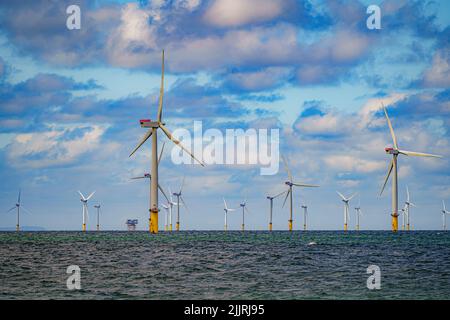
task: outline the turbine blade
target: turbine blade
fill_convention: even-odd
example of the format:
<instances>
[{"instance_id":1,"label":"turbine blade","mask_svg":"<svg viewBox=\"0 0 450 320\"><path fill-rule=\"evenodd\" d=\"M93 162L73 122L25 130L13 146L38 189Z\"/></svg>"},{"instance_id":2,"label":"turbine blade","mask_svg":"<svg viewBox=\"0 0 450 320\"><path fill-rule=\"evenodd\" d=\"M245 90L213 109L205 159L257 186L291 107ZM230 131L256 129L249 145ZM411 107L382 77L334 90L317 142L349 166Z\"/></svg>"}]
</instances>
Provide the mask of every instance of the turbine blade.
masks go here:
<instances>
[{"instance_id":1,"label":"turbine blade","mask_svg":"<svg viewBox=\"0 0 450 320\"><path fill-rule=\"evenodd\" d=\"M408 186L406 186L407 196L407 201L409 202L410 201L410 197L409 190Z\"/></svg>"},{"instance_id":2,"label":"turbine blade","mask_svg":"<svg viewBox=\"0 0 450 320\"><path fill-rule=\"evenodd\" d=\"M159 164L161 160L163 153L165 145L165 141L162 146L158 160L158 167L159 165Z\"/></svg>"},{"instance_id":3,"label":"turbine blade","mask_svg":"<svg viewBox=\"0 0 450 320\"><path fill-rule=\"evenodd\" d=\"M354 198L355 195L356 197L357 193L354 193L353 195L348 198L348 202L349 201Z\"/></svg>"},{"instance_id":4,"label":"turbine blade","mask_svg":"<svg viewBox=\"0 0 450 320\"><path fill-rule=\"evenodd\" d=\"M228 207L225 199L223 198L224 205L225 209L229 210L228 209Z\"/></svg>"},{"instance_id":5,"label":"turbine blade","mask_svg":"<svg viewBox=\"0 0 450 320\"><path fill-rule=\"evenodd\" d=\"M285 204L290 193L290 189L289 189L286 194L286 196L283 203L282 208L284 208Z\"/></svg>"},{"instance_id":6,"label":"turbine blade","mask_svg":"<svg viewBox=\"0 0 450 320\"><path fill-rule=\"evenodd\" d=\"M445 203L443 199L442 203L443 205L443 210L446 211Z\"/></svg>"},{"instance_id":7,"label":"turbine blade","mask_svg":"<svg viewBox=\"0 0 450 320\"><path fill-rule=\"evenodd\" d=\"M383 104L383 109L387 120L390 131L394 146L395 149L398 149L398 146L396 137L390 120L388 115L387 110Z\"/></svg>"},{"instance_id":8,"label":"turbine blade","mask_svg":"<svg viewBox=\"0 0 450 320\"><path fill-rule=\"evenodd\" d=\"M26 213L31 214L31 212L27 209L21 205L20 207L22 211L23 209Z\"/></svg>"},{"instance_id":9,"label":"turbine blade","mask_svg":"<svg viewBox=\"0 0 450 320\"><path fill-rule=\"evenodd\" d=\"M383 186L381 190L380 195L381 196L383 192L388 181L390 175L393 169L394 162L393 158L390 163L388 171L386 176L385 179Z\"/></svg>"},{"instance_id":10,"label":"turbine blade","mask_svg":"<svg viewBox=\"0 0 450 320\"><path fill-rule=\"evenodd\" d=\"M183 176L183 179L181 184L179 193L181 194L182 192L183 186L184 188L185 180L185 176Z\"/></svg>"},{"instance_id":11,"label":"turbine blade","mask_svg":"<svg viewBox=\"0 0 450 320\"><path fill-rule=\"evenodd\" d=\"M17 207L15 206L13 207L7 211L5 212L8 213Z\"/></svg>"},{"instance_id":12,"label":"turbine blade","mask_svg":"<svg viewBox=\"0 0 450 320\"><path fill-rule=\"evenodd\" d=\"M180 199L183 205L190 214L190 211L185 202L182 196L180 196Z\"/></svg>"},{"instance_id":13,"label":"turbine blade","mask_svg":"<svg viewBox=\"0 0 450 320\"><path fill-rule=\"evenodd\" d=\"M94 195L96 191L93 192L85 199L88 200Z\"/></svg>"},{"instance_id":14,"label":"turbine blade","mask_svg":"<svg viewBox=\"0 0 450 320\"><path fill-rule=\"evenodd\" d=\"M348 200L338 191L336 191L338 195L343 199L341 200Z\"/></svg>"},{"instance_id":15,"label":"turbine blade","mask_svg":"<svg viewBox=\"0 0 450 320\"><path fill-rule=\"evenodd\" d=\"M161 122L162 114L163 101L164 89L164 49L162 52L162 60L161 79L160 92L158 109L157 118L158 122Z\"/></svg>"},{"instance_id":16,"label":"turbine blade","mask_svg":"<svg viewBox=\"0 0 450 320\"><path fill-rule=\"evenodd\" d=\"M442 158L442 156L438 155L431 154L425 153L415 152L403 150L399 150L400 153L408 156L423 157L427 157Z\"/></svg>"},{"instance_id":17,"label":"turbine blade","mask_svg":"<svg viewBox=\"0 0 450 320\"><path fill-rule=\"evenodd\" d=\"M273 199L277 198L278 197L287 192L288 191L284 191L274 196Z\"/></svg>"},{"instance_id":18,"label":"turbine blade","mask_svg":"<svg viewBox=\"0 0 450 320\"><path fill-rule=\"evenodd\" d=\"M78 190L79 195L80 195L82 200L86 200L83 194L79 191Z\"/></svg>"},{"instance_id":19,"label":"turbine blade","mask_svg":"<svg viewBox=\"0 0 450 320\"><path fill-rule=\"evenodd\" d=\"M129 179L134 179L132 180L137 179L143 179L148 177L145 176L141 176L137 177L133 177Z\"/></svg>"},{"instance_id":20,"label":"turbine blade","mask_svg":"<svg viewBox=\"0 0 450 320\"><path fill-rule=\"evenodd\" d=\"M320 187L317 185L305 184L301 183L291 183L294 185L300 187Z\"/></svg>"},{"instance_id":21,"label":"turbine blade","mask_svg":"<svg viewBox=\"0 0 450 320\"><path fill-rule=\"evenodd\" d=\"M18 204L20 204L21 194L21 189L19 189L18 200Z\"/></svg>"},{"instance_id":22,"label":"turbine blade","mask_svg":"<svg viewBox=\"0 0 450 320\"><path fill-rule=\"evenodd\" d=\"M164 196L165 197L168 202L169 200L169 199L164 191L160 185L158 183L158 188Z\"/></svg>"},{"instance_id":23,"label":"turbine blade","mask_svg":"<svg viewBox=\"0 0 450 320\"><path fill-rule=\"evenodd\" d=\"M139 143L131 153L129 156L130 157L145 143L152 134L152 129L149 129L143 137Z\"/></svg>"},{"instance_id":24,"label":"turbine blade","mask_svg":"<svg viewBox=\"0 0 450 320\"><path fill-rule=\"evenodd\" d=\"M196 158L195 157L194 155L190 153L190 151L183 146L180 141L174 138L170 132L164 125L160 124L160 127L169 139L172 141L183 150L186 152L195 160L201 165L204 166L204 164Z\"/></svg>"},{"instance_id":25,"label":"turbine blade","mask_svg":"<svg viewBox=\"0 0 450 320\"><path fill-rule=\"evenodd\" d=\"M282 156L283 164L284 162L285 170L287 171L288 177L290 182L292 182L293 178L292 179L292 175L289 168L286 160L284 156Z\"/></svg>"},{"instance_id":26,"label":"turbine blade","mask_svg":"<svg viewBox=\"0 0 450 320\"><path fill-rule=\"evenodd\" d=\"M246 206L245 205L244 209L246 212L250 214L250 212Z\"/></svg>"}]
</instances>

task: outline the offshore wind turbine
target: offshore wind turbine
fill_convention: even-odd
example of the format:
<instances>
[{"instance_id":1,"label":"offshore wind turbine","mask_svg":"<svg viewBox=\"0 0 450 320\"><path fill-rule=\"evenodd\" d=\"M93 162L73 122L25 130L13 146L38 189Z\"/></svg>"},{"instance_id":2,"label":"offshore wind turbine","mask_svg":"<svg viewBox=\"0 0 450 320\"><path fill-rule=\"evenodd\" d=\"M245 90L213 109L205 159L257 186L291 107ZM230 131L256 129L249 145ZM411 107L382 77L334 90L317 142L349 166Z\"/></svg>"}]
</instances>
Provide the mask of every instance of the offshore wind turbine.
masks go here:
<instances>
[{"instance_id":1,"label":"offshore wind turbine","mask_svg":"<svg viewBox=\"0 0 450 320\"><path fill-rule=\"evenodd\" d=\"M441 212L442 212L443 225L443 229L445 232L446 228L446 214L450 214L450 211L447 211L446 209L444 200L442 201L443 207L443 208Z\"/></svg>"},{"instance_id":2,"label":"offshore wind turbine","mask_svg":"<svg viewBox=\"0 0 450 320\"><path fill-rule=\"evenodd\" d=\"M101 230L99 228L99 217L101 205L100 204L98 205L93 205L95 206L93 207L97 209L97 224L96 228L97 226L97 231Z\"/></svg>"},{"instance_id":3,"label":"offshore wind turbine","mask_svg":"<svg viewBox=\"0 0 450 320\"><path fill-rule=\"evenodd\" d=\"M152 146L151 169L151 185L150 198L151 204L150 208L149 229L150 233L158 234L158 214L159 210L158 205L158 171L157 150L157 130L161 129L166 136L179 147L186 152L195 160L204 167L202 162L195 158L192 153L182 145L180 141L173 137L171 132L165 127L165 123L162 122L163 99L164 91L164 49L162 52L162 64L161 81L157 117L156 121L147 120L140 120L140 124L142 128L148 128L148 130L139 143L131 153L130 157L152 136Z\"/></svg>"},{"instance_id":4,"label":"offshore wind turbine","mask_svg":"<svg viewBox=\"0 0 450 320\"><path fill-rule=\"evenodd\" d=\"M267 196L267 198L270 202L269 220L269 231L272 231L272 222L273 204L273 200L287 192L288 191L284 191L274 196Z\"/></svg>"},{"instance_id":5,"label":"offshore wind turbine","mask_svg":"<svg viewBox=\"0 0 450 320\"><path fill-rule=\"evenodd\" d=\"M227 218L228 212L232 212L236 210L237 209L228 208L227 204L225 199L223 197L224 207L224 214L225 212L224 219L224 231L227 231L228 228L227 223Z\"/></svg>"},{"instance_id":6,"label":"offshore wind turbine","mask_svg":"<svg viewBox=\"0 0 450 320\"><path fill-rule=\"evenodd\" d=\"M179 231L180 225L180 199L181 201L181 202L188 212L189 210L182 196L182 190L184 185L185 179L185 177L183 177L182 184L181 184L179 192L177 192L171 193L178 198L176 203L177 209L177 216L176 227L176 231Z\"/></svg>"},{"instance_id":7,"label":"offshore wind turbine","mask_svg":"<svg viewBox=\"0 0 450 320\"><path fill-rule=\"evenodd\" d=\"M358 193L355 193L349 197L348 198L344 196L344 195L337 191L337 193L341 198L344 204L344 231L347 231L348 229L349 213L349 204L350 200Z\"/></svg>"},{"instance_id":8,"label":"offshore wind turbine","mask_svg":"<svg viewBox=\"0 0 450 320\"><path fill-rule=\"evenodd\" d=\"M18 233L20 230L20 210L23 209L24 211L29 213L29 211L21 205L21 190L19 190L18 199L14 207L13 207L7 211L7 213L13 211L14 209L18 210L16 211L17 213L16 230Z\"/></svg>"},{"instance_id":9,"label":"offshore wind turbine","mask_svg":"<svg viewBox=\"0 0 450 320\"><path fill-rule=\"evenodd\" d=\"M307 229L307 220L308 210L308 206L306 205L301 205L302 210L303 208L304 224L304 231L308 230Z\"/></svg>"},{"instance_id":10,"label":"offshore wind turbine","mask_svg":"<svg viewBox=\"0 0 450 320\"><path fill-rule=\"evenodd\" d=\"M250 213L246 206L247 205L246 202L246 198L243 203L240 203L240 207L242 208L242 221L241 230L244 231L245 231L245 212Z\"/></svg>"},{"instance_id":11,"label":"offshore wind turbine","mask_svg":"<svg viewBox=\"0 0 450 320\"><path fill-rule=\"evenodd\" d=\"M355 207L357 223L356 226L356 230L359 231L360 229L360 217L362 213L360 202L360 198L359 197L358 205L359 206Z\"/></svg>"},{"instance_id":12,"label":"offshore wind turbine","mask_svg":"<svg viewBox=\"0 0 450 320\"><path fill-rule=\"evenodd\" d=\"M416 205L410 201L410 195L408 187L406 187L407 195L407 200L405 201L405 205L404 209L406 217L406 230L409 231L410 231L410 207L416 207Z\"/></svg>"},{"instance_id":13,"label":"offshore wind turbine","mask_svg":"<svg viewBox=\"0 0 450 320\"><path fill-rule=\"evenodd\" d=\"M283 156L282 158L283 162L288 175L288 181L285 181L285 183L288 187L287 193L283 203L283 208L285 204L288 197L290 198L290 217L288 221L288 225L289 231L292 231L293 223L293 196L292 194L293 190L293 186L302 187L319 187L318 185L314 185L299 183L293 182L293 178L290 170L288 166L287 162Z\"/></svg>"},{"instance_id":14,"label":"offshore wind turbine","mask_svg":"<svg viewBox=\"0 0 450 320\"><path fill-rule=\"evenodd\" d=\"M168 224L169 226L168 218L170 209L170 205L168 205L162 204L162 207L166 210L165 213L165 219L164 230L167 231L169 230Z\"/></svg>"},{"instance_id":15,"label":"offshore wind turbine","mask_svg":"<svg viewBox=\"0 0 450 320\"><path fill-rule=\"evenodd\" d=\"M86 230L86 223L88 216L88 208L87 204L89 199L94 195L95 191L90 194L87 198L79 191L78 192L81 198L80 199L81 203L82 201L82 231L85 232Z\"/></svg>"},{"instance_id":16,"label":"offshore wind turbine","mask_svg":"<svg viewBox=\"0 0 450 320\"><path fill-rule=\"evenodd\" d=\"M383 104L383 108L393 142L393 147L386 147L385 150L386 153L392 155L392 159L389 165L388 170L383 186L381 190L380 195L381 196L384 190L390 176L393 172L392 179L392 214L391 212L392 220L392 231L397 233L398 229L398 162L398 156L401 155L420 157L428 157L441 158L442 156L424 153L401 150L399 149L396 137L390 120L387 111Z\"/></svg>"}]
</instances>

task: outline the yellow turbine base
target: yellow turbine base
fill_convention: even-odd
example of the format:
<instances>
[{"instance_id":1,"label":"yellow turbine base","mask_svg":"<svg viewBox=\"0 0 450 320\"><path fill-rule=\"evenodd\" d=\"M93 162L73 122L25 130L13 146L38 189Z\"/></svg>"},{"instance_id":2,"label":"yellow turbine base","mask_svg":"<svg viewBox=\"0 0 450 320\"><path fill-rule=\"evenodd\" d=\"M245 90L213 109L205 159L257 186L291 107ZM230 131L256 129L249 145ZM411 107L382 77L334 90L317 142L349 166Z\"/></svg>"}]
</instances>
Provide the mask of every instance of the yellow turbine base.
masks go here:
<instances>
[{"instance_id":1,"label":"yellow turbine base","mask_svg":"<svg viewBox=\"0 0 450 320\"><path fill-rule=\"evenodd\" d=\"M224 231L227 231L227 225L224 225Z\"/></svg>"},{"instance_id":2,"label":"yellow turbine base","mask_svg":"<svg viewBox=\"0 0 450 320\"><path fill-rule=\"evenodd\" d=\"M393 213L392 218L392 230L393 232L397 232L398 230L398 215L394 215Z\"/></svg>"},{"instance_id":3,"label":"yellow turbine base","mask_svg":"<svg viewBox=\"0 0 450 320\"><path fill-rule=\"evenodd\" d=\"M245 226L243 223L241 226L241 230L244 231L245 230Z\"/></svg>"},{"instance_id":4,"label":"yellow turbine base","mask_svg":"<svg viewBox=\"0 0 450 320\"><path fill-rule=\"evenodd\" d=\"M288 220L289 225L288 223L289 232L290 231L292 231L293 227L293 220Z\"/></svg>"},{"instance_id":5,"label":"yellow turbine base","mask_svg":"<svg viewBox=\"0 0 450 320\"><path fill-rule=\"evenodd\" d=\"M272 223L269 223L269 231L272 231Z\"/></svg>"},{"instance_id":6,"label":"yellow turbine base","mask_svg":"<svg viewBox=\"0 0 450 320\"><path fill-rule=\"evenodd\" d=\"M180 227L180 225L178 221L176 224L176 231L179 231Z\"/></svg>"},{"instance_id":7,"label":"yellow turbine base","mask_svg":"<svg viewBox=\"0 0 450 320\"><path fill-rule=\"evenodd\" d=\"M85 232L86 230L86 224L82 224L82 231Z\"/></svg>"},{"instance_id":8,"label":"yellow turbine base","mask_svg":"<svg viewBox=\"0 0 450 320\"><path fill-rule=\"evenodd\" d=\"M16 232L19 232L20 230L20 228L18 224L16 226Z\"/></svg>"},{"instance_id":9,"label":"yellow turbine base","mask_svg":"<svg viewBox=\"0 0 450 320\"><path fill-rule=\"evenodd\" d=\"M411 225L407 224L407 231L410 231L410 226Z\"/></svg>"},{"instance_id":10,"label":"yellow turbine base","mask_svg":"<svg viewBox=\"0 0 450 320\"><path fill-rule=\"evenodd\" d=\"M151 211L149 224L150 226L150 233L155 234L159 233L158 232L158 212L157 210L155 211Z\"/></svg>"},{"instance_id":11,"label":"yellow turbine base","mask_svg":"<svg viewBox=\"0 0 450 320\"><path fill-rule=\"evenodd\" d=\"M307 229L307 227L305 223L304 225L304 231L308 230Z\"/></svg>"},{"instance_id":12,"label":"yellow turbine base","mask_svg":"<svg viewBox=\"0 0 450 320\"><path fill-rule=\"evenodd\" d=\"M344 224L344 231L347 232L348 228L347 224Z\"/></svg>"}]
</instances>

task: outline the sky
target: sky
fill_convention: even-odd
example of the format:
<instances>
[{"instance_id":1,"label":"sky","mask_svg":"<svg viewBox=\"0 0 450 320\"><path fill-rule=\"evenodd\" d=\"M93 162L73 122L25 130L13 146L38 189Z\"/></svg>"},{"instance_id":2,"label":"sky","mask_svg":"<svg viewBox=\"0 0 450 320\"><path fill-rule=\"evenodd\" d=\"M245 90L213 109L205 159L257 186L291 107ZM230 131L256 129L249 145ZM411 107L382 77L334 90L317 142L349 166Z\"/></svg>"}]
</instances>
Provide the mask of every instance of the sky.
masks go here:
<instances>
[{"instance_id":1,"label":"sky","mask_svg":"<svg viewBox=\"0 0 450 320\"><path fill-rule=\"evenodd\" d=\"M138 119L156 118L161 67L161 50L165 50L166 63L164 121L170 130L186 129L192 132L195 121L202 121L203 129L280 129L280 154L287 158L295 181L321 185L313 189L294 189L294 229L302 229L300 205L308 204L310 230L341 230L343 226L343 205L336 191L346 194L359 193L351 203L350 230L355 228L355 206L361 202L361 229L390 229L390 182L383 196L379 194L390 160L383 148L393 145L381 106L386 104L401 148L443 155L442 159L399 157L399 204L403 206L408 185L415 207L410 210L413 229L440 229L442 201L450 202L450 116L450 3L446 1L227 0L85 1L0 1L0 196L0 228L15 228L15 213L6 211L14 206L21 188L23 206L30 211L21 215L21 226L37 226L50 230L81 230L82 206L77 191L87 194L97 191L89 203L88 230L96 228L94 204L101 204L102 229L124 230L126 218L139 219L138 230L148 229L149 181L129 179L150 171L150 143L146 143L131 159L130 153L144 133ZM247 229L266 230L268 222L268 196L284 191L287 175L282 164L277 175L262 176L258 165L178 165L171 162L173 144L160 134L159 143L167 142L160 166L160 184L167 190L177 191L185 175L184 199L189 209L181 208L181 230L223 230L223 196L232 208L247 198ZM274 201L274 229L287 230L288 206L282 207L283 198ZM66 7L74 4L81 8L81 29L68 30ZM377 4L381 10L381 29L367 29L367 6ZM240 229L241 214L239 210L229 214L229 229ZM160 211L160 230L165 222Z\"/></svg>"}]
</instances>

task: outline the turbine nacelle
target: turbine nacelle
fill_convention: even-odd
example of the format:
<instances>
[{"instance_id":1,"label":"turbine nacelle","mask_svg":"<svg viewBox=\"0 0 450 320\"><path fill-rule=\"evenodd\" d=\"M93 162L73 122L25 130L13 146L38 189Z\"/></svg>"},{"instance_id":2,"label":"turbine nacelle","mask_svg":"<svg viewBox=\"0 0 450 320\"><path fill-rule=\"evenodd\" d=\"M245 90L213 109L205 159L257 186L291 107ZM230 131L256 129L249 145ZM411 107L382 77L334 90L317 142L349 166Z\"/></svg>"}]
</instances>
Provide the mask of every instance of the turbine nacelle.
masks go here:
<instances>
[{"instance_id":1,"label":"turbine nacelle","mask_svg":"<svg viewBox=\"0 0 450 320\"><path fill-rule=\"evenodd\" d=\"M141 119L140 122L140 126L143 128L159 128L161 123L157 121L153 121L150 119Z\"/></svg>"},{"instance_id":2,"label":"turbine nacelle","mask_svg":"<svg viewBox=\"0 0 450 320\"><path fill-rule=\"evenodd\" d=\"M387 147L386 146L385 151L387 154L398 155L400 152L396 149L391 147Z\"/></svg>"},{"instance_id":3,"label":"turbine nacelle","mask_svg":"<svg viewBox=\"0 0 450 320\"><path fill-rule=\"evenodd\" d=\"M294 186L293 185L293 183L289 181L286 181L285 184L290 187Z\"/></svg>"}]
</instances>

